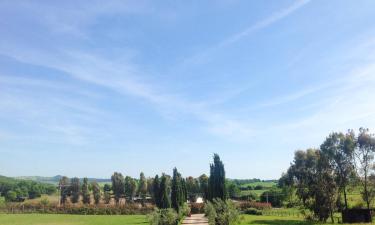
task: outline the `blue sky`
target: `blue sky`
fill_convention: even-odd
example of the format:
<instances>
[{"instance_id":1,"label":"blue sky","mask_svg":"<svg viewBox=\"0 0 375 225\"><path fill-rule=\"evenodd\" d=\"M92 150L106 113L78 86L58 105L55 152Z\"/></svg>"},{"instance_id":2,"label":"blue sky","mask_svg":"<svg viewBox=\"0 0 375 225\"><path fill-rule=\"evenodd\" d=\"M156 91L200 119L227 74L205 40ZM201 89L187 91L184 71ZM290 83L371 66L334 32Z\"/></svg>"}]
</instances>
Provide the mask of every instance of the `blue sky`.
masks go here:
<instances>
[{"instance_id":1,"label":"blue sky","mask_svg":"<svg viewBox=\"0 0 375 225\"><path fill-rule=\"evenodd\" d=\"M228 178L277 178L289 166L295 150L318 147L330 132L365 126L375 131L375 1L326 1L322 0L302 1L239 1L233 0L205 1L29 1L0 1L0 174L9 176L32 175L50 176L60 174L71 176L108 177L115 171L136 177L142 169L148 177L163 172L171 172L174 165L186 176L207 173L213 153L219 153L225 164Z\"/></svg>"}]
</instances>

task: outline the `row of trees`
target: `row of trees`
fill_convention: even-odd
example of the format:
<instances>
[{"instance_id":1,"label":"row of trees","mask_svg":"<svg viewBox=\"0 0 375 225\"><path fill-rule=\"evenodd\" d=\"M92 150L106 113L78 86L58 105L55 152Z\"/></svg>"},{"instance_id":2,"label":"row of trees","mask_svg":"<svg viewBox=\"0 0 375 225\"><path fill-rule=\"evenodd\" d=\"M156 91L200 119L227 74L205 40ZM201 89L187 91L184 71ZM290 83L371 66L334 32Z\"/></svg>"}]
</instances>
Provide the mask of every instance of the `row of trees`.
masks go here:
<instances>
[{"instance_id":1,"label":"row of trees","mask_svg":"<svg viewBox=\"0 0 375 225\"><path fill-rule=\"evenodd\" d=\"M347 189L349 185L359 188L367 209L370 209L373 200L375 196L375 182L374 165L375 139L368 129L360 128L357 136L353 130L350 130L345 134L338 132L331 133L321 145L319 149L307 149L306 151L300 150L295 152L294 160L286 174L283 175L279 182L281 186L295 192L298 197L304 206L312 211L315 218L325 222L330 216L333 221L333 213L337 208L341 210L348 209ZM343 195L343 204L341 201Z\"/></svg>"},{"instance_id":2,"label":"row of trees","mask_svg":"<svg viewBox=\"0 0 375 225\"><path fill-rule=\"evenodd\" d=\"M0 176L0 196L5 197L5 200L10 202L17 201L22 201L26 199L33 199L39 197L43 194L52 194L56 192L54 185L48 184L43 184L38 182L26 180L19 180L12 178Z\"/></svg>"}]
</instances>

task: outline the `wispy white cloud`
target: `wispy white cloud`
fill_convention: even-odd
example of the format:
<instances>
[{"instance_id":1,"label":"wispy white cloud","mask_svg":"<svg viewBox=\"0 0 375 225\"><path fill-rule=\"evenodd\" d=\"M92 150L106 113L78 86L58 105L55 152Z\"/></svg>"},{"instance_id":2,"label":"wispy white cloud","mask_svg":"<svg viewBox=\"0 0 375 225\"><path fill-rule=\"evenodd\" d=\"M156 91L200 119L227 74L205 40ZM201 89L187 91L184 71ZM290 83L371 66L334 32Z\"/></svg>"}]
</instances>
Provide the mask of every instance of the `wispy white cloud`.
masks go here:
<instances>
[{"instance_id":1,"label":"wispy white cloud","mask_svg":"<svg viewBox=\"0 0 375 225\"><path fill-rule=\"evenodd\" d=\"M230 36L226 38L220 42L214 45L209 48L203 50L194 55L184 59L183 64L186 66L192 64L199 64L203 62L207 62L213 56L215 52L225 47L235 43L243 39L257 31L266 28L279 21L283 19L299 9L310 2L310 0L298 0L289 6L280 10L257 22L243 30Z\"/></svg>"}]
</instances>

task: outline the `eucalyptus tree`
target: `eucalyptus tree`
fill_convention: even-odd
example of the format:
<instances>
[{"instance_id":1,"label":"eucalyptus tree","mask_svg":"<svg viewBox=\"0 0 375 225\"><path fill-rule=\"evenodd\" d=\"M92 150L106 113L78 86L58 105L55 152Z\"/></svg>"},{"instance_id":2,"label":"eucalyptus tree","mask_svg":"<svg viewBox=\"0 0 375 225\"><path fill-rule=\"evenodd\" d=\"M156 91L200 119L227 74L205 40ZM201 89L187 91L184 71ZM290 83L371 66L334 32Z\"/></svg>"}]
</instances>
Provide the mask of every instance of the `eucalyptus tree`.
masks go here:
<instances>
[{"instance_id":1,"label":"eucalyptus tree","mask_svg":"<svg viewBox=\"0 0 375 225\"><path fill-rule=\"evenodd\" d=\"M369 133L369 130L364 128L360 128L359 133L357 138L355 156L356 154L356 163L358 164L356 168L361 185L363 189L362 196L363 199L366 203L368 209L370 209L371 204L375 196L375 189L372 180L373 175L372 174L374 168L374 164L375 140L374 135Z\"/></svg>"},{"instance_id":2,"label":"eucalyptus tree","mask_svg":"<svg viewBox=\"0 0 375 225\"><path fill-rule=\"evenodd\" d=\"M287 179L292 181L291 185L295 185L297 195L301 200L304 206L312 211L318 220L324 222L331 216L333 220L333 215L337 190L335 180L334 171L330 165L327 157L321 153L321 151L317 149L309 149L305 151L300 150L295 152L294 160L289 169L288 170L288 176L292 179Z\"/></svg>"},{"instance_id":3,"label":"eucalyptus tree","mask_svg":"<svg viewBox=\"0 0 375 225\"><path fill-rule=\"evenodd\" d=\"M336 133L331 133L320 147L322 153L328 160L329 165L334 169L337 185L338 183L339 189L338 187L339 192L344 194L344 199L345 209L349 208L348 207L347 194L347 190L346 190L355 171L354 166L355 141L354 132L349 132L345 135L342 133L338 133L334 132Z\"/></svg>"}]
</instances>

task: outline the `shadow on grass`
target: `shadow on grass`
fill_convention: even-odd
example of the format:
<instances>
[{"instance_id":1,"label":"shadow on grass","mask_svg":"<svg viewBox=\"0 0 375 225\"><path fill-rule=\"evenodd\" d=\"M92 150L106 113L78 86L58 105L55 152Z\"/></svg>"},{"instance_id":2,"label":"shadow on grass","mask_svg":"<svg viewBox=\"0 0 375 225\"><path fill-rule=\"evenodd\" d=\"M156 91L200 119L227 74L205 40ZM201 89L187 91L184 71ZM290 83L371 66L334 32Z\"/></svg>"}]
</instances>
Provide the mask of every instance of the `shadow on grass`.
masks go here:
<instances>
[{"instance_id":1,"label":"shadow on grass","mask_svg":"<svg viewBox=\"0 0 375 225\"><path fill-rule=\"evenodd\" d=\"M259 224L276 225L312 225L315 223L305 221L291 220L280 220L274 219L276 220L254 220L248 223L249 224Z\"/></svg>"}]
</instances>

